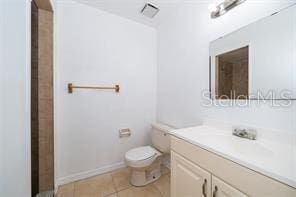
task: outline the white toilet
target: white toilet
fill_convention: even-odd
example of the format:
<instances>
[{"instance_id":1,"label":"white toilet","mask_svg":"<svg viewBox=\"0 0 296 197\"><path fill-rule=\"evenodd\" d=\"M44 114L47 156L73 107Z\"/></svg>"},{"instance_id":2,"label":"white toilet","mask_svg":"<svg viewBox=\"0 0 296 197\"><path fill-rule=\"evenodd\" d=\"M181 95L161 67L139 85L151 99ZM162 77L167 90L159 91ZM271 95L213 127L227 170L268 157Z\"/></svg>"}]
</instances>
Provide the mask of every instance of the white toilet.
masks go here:
<instances>
[{"instance_id":1,"label":"white toilet","mask_svg":"<svg viewBox=\"0 0 296 197\"><path fill-rule=\"evenodd\" d=\"M131 176L131 184L135 186L143 186L148 184L158 179L161 175L160 169L161 161L161 157L162 155L170 152L170 137L169 133L173 128L166 125L160 124L152 124L152 130L151 134L153 147L149 146L144 146L135 148L128 151L125 155L125 159L127 166L131 167L132 171Z\"/></svg>"}]
</instances>

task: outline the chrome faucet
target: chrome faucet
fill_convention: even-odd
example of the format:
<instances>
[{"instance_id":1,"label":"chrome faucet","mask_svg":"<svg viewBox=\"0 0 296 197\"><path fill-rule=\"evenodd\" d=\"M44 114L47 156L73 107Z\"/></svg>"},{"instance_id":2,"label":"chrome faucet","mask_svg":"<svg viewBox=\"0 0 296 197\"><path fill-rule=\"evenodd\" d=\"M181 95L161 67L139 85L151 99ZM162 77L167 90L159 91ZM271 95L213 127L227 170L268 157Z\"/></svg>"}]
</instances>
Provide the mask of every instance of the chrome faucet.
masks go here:
<instances>
[{"instance_id":1,"label":"chrome faucet","mask_svg":"<svg viewBox=\"0 0 296 197\"><path fill-rule=\"evenodd\" d=\"M257 136L257 134L256 130L252 129L246 128L233 127L232 132L232 134L239 137L248 139L252 140L256 140Z\"/></svg>"}]
</instances>

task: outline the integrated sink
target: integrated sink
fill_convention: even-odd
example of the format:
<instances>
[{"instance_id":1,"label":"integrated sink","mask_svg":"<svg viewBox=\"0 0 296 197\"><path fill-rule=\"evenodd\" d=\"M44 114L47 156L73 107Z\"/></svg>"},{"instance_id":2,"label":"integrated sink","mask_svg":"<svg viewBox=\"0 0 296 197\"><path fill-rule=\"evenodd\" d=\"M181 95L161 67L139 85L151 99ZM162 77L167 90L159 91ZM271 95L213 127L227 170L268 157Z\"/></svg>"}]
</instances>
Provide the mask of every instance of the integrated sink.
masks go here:
<instances>
[{"instance_id":1,"label":"integrated sink","mask_svg":"<svg viewBox=\"0 0 296 197\"><path fill-rule=\"evenodd\" d=\"M267 157L271 157L274 155L273 151L267 148L262 145L258 144L260 143L245 141L247 140L242 140L244 141L238 142L235 144L234 145L234 150L241 154L251 157L260 157L258 158Z\"/></svg>"},{"instance_id":2,"label":"integrated sink","mask_svg":"<svg viewBox=\"0 0 296 197\"><path fill-rule=\"evenodd\" d=\"M229 135L230 136L226 135L208 134L210 135L202 135L198 136L197 141L203 144L221 151L236 152L236 153L241 155L242 156L246 156L250 158L255 158L270 157L274 155L273 151L260 144L258 141L252 141L247 139L239 138L235 136Z\"/></svg>"}]
</instances>

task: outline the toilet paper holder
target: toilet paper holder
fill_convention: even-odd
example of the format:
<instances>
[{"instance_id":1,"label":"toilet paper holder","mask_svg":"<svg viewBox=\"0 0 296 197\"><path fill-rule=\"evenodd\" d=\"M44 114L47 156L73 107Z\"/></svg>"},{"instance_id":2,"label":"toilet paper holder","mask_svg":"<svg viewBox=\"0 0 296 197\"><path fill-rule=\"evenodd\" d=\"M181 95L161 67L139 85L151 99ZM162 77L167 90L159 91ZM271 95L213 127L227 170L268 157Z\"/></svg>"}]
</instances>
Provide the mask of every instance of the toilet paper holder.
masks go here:
<instances>
[{"instance_id":1,"label":"toilet paper holder","mask_svg":"<svg viewBox=\"0 0 296 197\"><path fill-rule=\"evenodd\" d=\"M131 130L128 128L121 128L123 129L119 129L119 136L120 138L127 137L131 136Z\"/></svg>"}]
</instances>

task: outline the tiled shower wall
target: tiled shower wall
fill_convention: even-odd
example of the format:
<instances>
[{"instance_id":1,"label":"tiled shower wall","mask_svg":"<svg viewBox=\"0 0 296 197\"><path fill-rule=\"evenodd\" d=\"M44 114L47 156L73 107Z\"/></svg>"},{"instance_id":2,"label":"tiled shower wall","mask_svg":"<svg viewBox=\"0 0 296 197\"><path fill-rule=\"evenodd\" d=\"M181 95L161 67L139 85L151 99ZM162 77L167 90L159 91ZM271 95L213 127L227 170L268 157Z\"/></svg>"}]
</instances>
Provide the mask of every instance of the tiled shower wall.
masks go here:
<instances>
[{"instance_id":1,"label":"tiled shower wall","mask_svg":"<svg viewBox=\"0 0 296 197\"><path fill-rule=\"evenodd\" d=\"M52 190L54 186L54 178L53 147L53 13L49 11L41 9L38 9L36 5L32 2L32 52L31 95L31 127L32 137L31 141L32 157L32 191L33 195L39 192Z\"/></svg>"},{"instance_id":2,"label":"tiled shower wall","mask_svg":"<svg viewBox=\"0 0 296 197\"><path fill-rule=\"evenodd\" d=\"M219 64L219 77L218 94L219 96L224 95L231 96L231 91L235 91L236 95L248 95L248 60L246 59L242 59L242 60L234 62L230 62L220 61Z\"/></svg>"}]
</instances>

